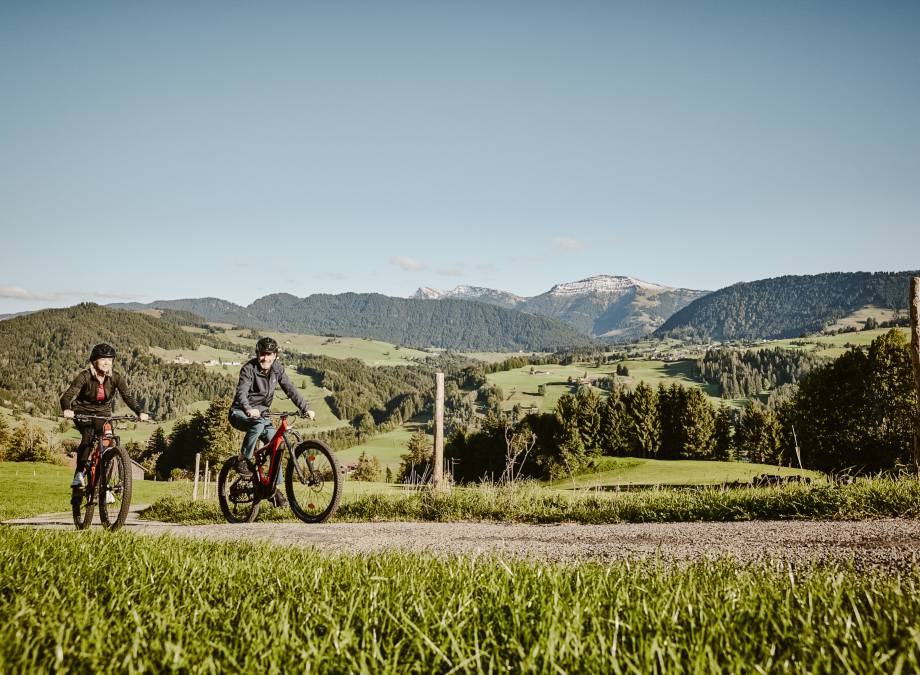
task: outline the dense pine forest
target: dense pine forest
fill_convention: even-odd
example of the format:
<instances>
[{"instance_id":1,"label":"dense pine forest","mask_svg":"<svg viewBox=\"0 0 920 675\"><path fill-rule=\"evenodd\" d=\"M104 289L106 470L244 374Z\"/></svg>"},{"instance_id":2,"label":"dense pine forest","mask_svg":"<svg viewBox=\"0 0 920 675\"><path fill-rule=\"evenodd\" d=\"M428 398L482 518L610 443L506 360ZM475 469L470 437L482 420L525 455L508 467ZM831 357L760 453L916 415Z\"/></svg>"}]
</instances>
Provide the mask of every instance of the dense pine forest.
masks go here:
<instances>
[{"instance_id":1,"label":"dense pine forest","mask_svg":"<svg viewBox=\"0 0 920 675\"><path fill-rule=\"evenodd\" d=\"M920 275L918 271L905 272L847 273L841 272L802 276L786 276L732 285L698 299L674 314L654 333L659 336L681 335L715 339L721 341L743 339L774 339L796 337L805 333L817 331L867 305L903 310L907 308L907 292L910 277Z\"/></svg>"},{"instance_id":2,"label":"dense pine forest","mask_svg":"<svg viewBox=\"0 0 920 675\"><path fill-rule=\"evenodd\" d=\"M695 376L705 382L719 386L719 396L726 399L747 398L755 396L763 391L771 390L783 385L796 383L807 373L819 365L827 362L826 358L820 357L801 351L778 348L742 351L725 348L708 350L702 359L695 363Z\"/></svg>"}]
</instances>

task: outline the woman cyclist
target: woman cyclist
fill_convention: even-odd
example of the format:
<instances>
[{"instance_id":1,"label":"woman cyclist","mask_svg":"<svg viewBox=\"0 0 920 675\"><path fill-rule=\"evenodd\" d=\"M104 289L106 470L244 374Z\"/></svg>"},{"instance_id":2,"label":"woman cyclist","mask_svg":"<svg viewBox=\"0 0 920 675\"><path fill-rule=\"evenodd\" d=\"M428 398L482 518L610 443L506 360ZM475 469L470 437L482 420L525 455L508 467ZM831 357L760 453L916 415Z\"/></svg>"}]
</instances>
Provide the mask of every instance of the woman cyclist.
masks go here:
<instances>
[{"instance_id":1,"label":"woman cyclist","mask_svg":"<svg viewBox=\"0 0 920 675\"><path fill-rule=\"evenodd\" d=\"M114 396L117 389L126 405L143 421L149 420L148 416L134 396L129 393L127 379L112 370L116 350L104 342L93 347L89 359L89 367L78 373L62 396L60 402L64 417L70 419L77 415L107 416L112 414L114 407ZM85 468L91 450L94 433L102 434L103 419L87 421L74 421L75 425L81 433L81 442L77 450L77 461L75 474L71 486L77 488L83 485Z\"/></svg>"}]
</instances>

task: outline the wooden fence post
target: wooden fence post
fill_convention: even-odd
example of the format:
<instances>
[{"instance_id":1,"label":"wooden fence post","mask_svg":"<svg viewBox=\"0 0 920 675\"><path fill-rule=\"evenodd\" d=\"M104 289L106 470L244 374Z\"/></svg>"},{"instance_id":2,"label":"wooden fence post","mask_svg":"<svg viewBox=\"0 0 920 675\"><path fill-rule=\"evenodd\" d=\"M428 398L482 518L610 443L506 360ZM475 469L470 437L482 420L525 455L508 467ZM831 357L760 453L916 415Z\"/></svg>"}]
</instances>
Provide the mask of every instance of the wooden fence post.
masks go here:
<instances>
[{"instance_id":1,"label":"wooden fence post","mask_svg":"<svg viewBox=\"0 0 920 675\"><path fill-rule=\"evenodd\" d=\"M911 354L917 398L917 407L914 425L914 440L913 457L916 470L920 473L920 277L912 277L910 285L910 296L909 301L911 325Z\"/></svg>"},{"instance_id":2,"label":"wooden fence post","mask_svg":"<svg viewBox=\"0 0 920 675\"><path fill-rule=\"evenodd\" d=\"M443 469L443 448L444 440L443 436L444 400L444 374L439 371L436 375L435 418L435 427L432 480L432 486L435 488L443 487L444 482L443 478L444 474Z\"/></svg>"},{"instance_id":3,"label":"wooden fence post","mask_svg":"<svg viewBox=\"0 0 920 675\"><path fill-rule=\"evenodd\" d=\"M197 501L198 489L199 477L200 457L200 453L196 453L195 458L195 468L193 490L193 501Z\"/></svg>"},{"instance_id":4,"label":"wooden fence post","mask_svg":"<svg viewBox=\"0 0 920 675\"><path fill-rule=\"evenodd\" d=\"M204 475L204 493L203 498L207 499L209 495L209 485L210 481L209 466L209 460L206 459L205 463L204 472L203 477Z\"/></svg>"}]
</instances>

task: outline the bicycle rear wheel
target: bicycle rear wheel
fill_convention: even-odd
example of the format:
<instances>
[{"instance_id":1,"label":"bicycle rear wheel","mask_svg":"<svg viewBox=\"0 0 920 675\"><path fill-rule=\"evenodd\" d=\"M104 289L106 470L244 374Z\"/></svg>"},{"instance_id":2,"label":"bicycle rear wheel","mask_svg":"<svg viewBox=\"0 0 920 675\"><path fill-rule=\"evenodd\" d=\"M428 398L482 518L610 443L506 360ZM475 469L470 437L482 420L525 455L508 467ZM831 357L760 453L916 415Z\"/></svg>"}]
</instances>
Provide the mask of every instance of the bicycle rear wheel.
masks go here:
<instances>
[{"instance_id":1,"label":"bicycle rear wheel","mask_svg":"<svg viewBox=\"0 0 920 675\"><path fill-rule=\"evenodd\" d=\"M218 497L221 511L228 523L248 523L253 522L259 513L261 497L255 483L255 477L243 478L237 471L236 467L238 459L234 456L224 462L219 473L218 482Z\"/></svg>"},{"instance_id":2,"label":"bicycle rear wheel","mask_svg":"<svg viewBox=\"0 0 920 675\"><path fill-rule=\"evenodd\" d=\"M113 530L119 529L124 523L129 513L132 490L132 484L131 463L126 451L118 446L106 451L102 457L98 496L100 520L105 528Z\"/></svg>"},{"instance_id":3,"label":"bicycle rear wheel","mask_svg":"<svg viewBox=\"0 0 920 675\"><path fill-rule=\"evenodd\" d=\"M286 470L286 490L290 506L295 515L301 520L308 523L318 523L326 521L335 513L341 497L343 478L336 458L332 450L322 442L315 440L307 440L293 448L293 459L289 461Z\"/></svg>"}]
</instances>

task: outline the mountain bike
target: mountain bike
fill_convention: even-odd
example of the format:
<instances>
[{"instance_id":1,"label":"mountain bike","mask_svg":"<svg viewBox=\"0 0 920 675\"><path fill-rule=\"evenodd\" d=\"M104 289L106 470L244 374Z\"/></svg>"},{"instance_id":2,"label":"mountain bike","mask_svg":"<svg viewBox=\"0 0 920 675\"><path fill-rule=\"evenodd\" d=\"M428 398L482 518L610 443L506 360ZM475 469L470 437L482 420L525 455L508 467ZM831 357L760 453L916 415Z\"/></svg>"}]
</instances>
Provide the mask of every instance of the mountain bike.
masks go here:
<instances>
[{"instance_id":1,"label":"mountain bike","mask_svg":"<svg viewBox=\"0 0 920 675\"><path fill-rule=\"evenodd\" d=\"M77 415L73 416L74 421L96 423L97 419L102 421L102 430L94 429L93 445L84 474L84 486L72 488L71 502L74 525L79 530L86 529L91 525L95 508L98 502L100 520L104 528L116 531L123 525L128 515L132 491L131 461L127 451L121 447L120 438L113 433L118 421L139 421L138 417L128 416Z\"/></svg>"},{"instance_id":2,"label":"mountain bike","mask_svg":"<svg viewBox=\"0 0 920 675\"><path fill-rule=\"evenodd\" d=\"M262 501L272 497L284 457L288 456L285 477L285 489L289 505L296 517L307 523L320 523L326 521L335 513L341 497L343 478L337 459L331 448L321 441L313 439L304 440L288 423L288 418L298 414L293 412L275 413L265 412L262 417L276 417L282 420L271 440L255 451L252 461L246 461L252 477L241 475L237 468L238 456L228 458L221 467L218 479L218 497L221 510L226 520L231 523L252 523L258 515Z\"/></svg>"}]
</instances>

